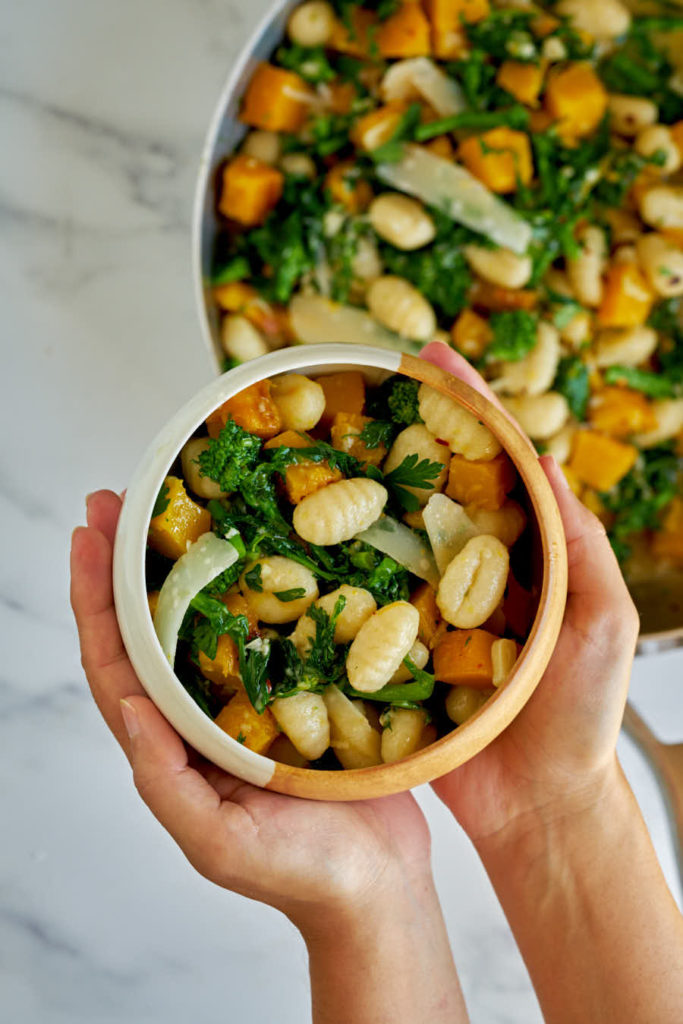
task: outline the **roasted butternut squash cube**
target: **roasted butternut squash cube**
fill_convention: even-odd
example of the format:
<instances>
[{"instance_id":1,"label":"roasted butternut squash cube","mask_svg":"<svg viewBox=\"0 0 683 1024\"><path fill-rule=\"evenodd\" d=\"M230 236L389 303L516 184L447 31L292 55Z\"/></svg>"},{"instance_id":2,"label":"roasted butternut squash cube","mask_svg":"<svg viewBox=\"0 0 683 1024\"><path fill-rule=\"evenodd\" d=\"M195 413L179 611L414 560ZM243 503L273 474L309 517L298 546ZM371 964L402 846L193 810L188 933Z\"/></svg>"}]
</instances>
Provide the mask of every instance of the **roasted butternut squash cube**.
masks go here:
<instances>
[{"instance_id":1,"label":"roasted butternut squash cube","mask_svg":"<svg viewBox=\"0 0 683 1024\"><path fill-rule=\"evenodd\" d=\"M260 754L265 753L279 733L279 729L271 711L267 707L260 716L253 707L245 690L241 687L216 717L215 724L234 739L241 743L248 749Z\"/></svg>"},{"instance_id":2,"label":"roasted butternut squash cube","mask_svg":"<svg viewBox=\"0 0 683 1024\"><path fill-rule=\"evenodd\" d=\"M252 607L242 594L234 592L222 595L220 599L234 616L242 615L247 619L249 635L250 639L258 634L258 619Z\"/></svg>"},{"instance_id":3,"label":"roasted butternut squash cube","mask_svg":"<svg viewBox=\"0 0 683 1024\"><path fill-rule=\"evenodd\" d=\"M455 348L468 358L477 360L481 358L493 337L493 332L487 320L470 309L464 309L459 315L453 324L451 330L451 335Z\"/></svg>"},{"instance_id":4,"label":"roasted butternut squash cube","mask_svg":"<svg viewBox=\"0 0 683 1024\"><path fill-rule=\"evenodd\" d=\"M665 560L672 563L679 568L683 567L683 499L676 496L665 510L661 530L655 534L652 544L653 553L656 558Z\"/></svg>"},{"instance_id":5,"label":"roasted butternut squash cube","mask_svg":"<svg viewBox=\"0 0 683 1024\"><path fill-rule=\"evenodd\" d=\"M218 638L216 654L212 660L203 652L199 651L199 668L203 676L208 679L216 686L226 698L236 691L241 684L241 678L239 668L239 656L236 643L229 635L225 634Z\"/></svg>"},{"instance_id":6,"label":"roasted butternut squash cube","mask_svg":"<svg viewBox=\"0 0 683 1024\"><path fill-rule=\"evenodd\" d=\"M543 82L544 72L542 65L515 61L505 61L500 67L496 78L498 85L516 98L519 102L528 106L536 106Z\"/></svg>"},{"instance_id":7,"label":"roasted butternut squash cube","mask_svg":"<svg viewBox=\"0 0 683 1024\"><path fill-rule=\"evenodd\" d=\"M472 24L487 18L490 12L490 0L422 0L425 10L433 27L440 30L458 29L463 22Z\"/></svg>"},{"instance_id":8,"label":"roasted butternut squash cube","mask_svg":"<svg viewBox=\"0 0 683 1024\"><path fill-rule=\"evenodd\" d=\"M319 376L317 381L323 389L325 396L325 409L318 425L322 430L329 430L334 420L335 415L342 412L359 415L363 413L365 402L365 381L361 371L340 371L342 372Z\"/></svg>"},{"instance_id":9,"label":"roasted butternut squash cube","mask_svg":"<svg viewBox=\"0 0 683 1024\"><path fill-rule=\"evenodd\" d=\"M601 327L632 327L642 325L648 318L655 296L646 278L638 266L633 263L613 263L609 268L605 277L602 301L597 312L597 321Z\"/></svg>"},{"instance_id":10,"label":"roasted butternut squash cube","mask_svg":"<svg viewBox=\"0 0 683 1024\"><path fill-rule=\"evenodd\" d=\"M638 450L635 446L623 443L591 430L580 430L575 433L572 453L568 466L580 481L599 492L609 491L631 470L638 456Z\"/></svg>"},{"instance_id":11,"label":"roasted butternut squash cube","mask_svg":"<svg viewBox=\"0 0 683 1024\"><path fill-rule=\"evenodd\" d=\"M361 58L371 56L373 48L376 44L377 17L375 13L355 5L350 11L350 27L343 23L340 19L336 20L330 37L327 42L327 46L333 50Z\"/></svg>"},{"instance_id":12,"label":"roasted butternut squash cube","mask_svg":"<svg viewBox=\"0 0 683 1024\"><path fill-rule=\"evenodd\" d=\"M216 438L230 417L245 430L262 438L269 438L277 434L282 425L281 417L277 406L271 397L271 381L263 380L250 386L229 399L209 416L206 421L207 430L210 437Z\"/></svg>"},{"instance_id":13,"label":"roasted butternut squash cube","mask_svg":"<svg viewBox=\"0 0 683 1024\"><path fill-rule=\"evenodd\" d=\"M284 180L284 175L276 168L252 157L240 154L226 164L223 173L218 209L221 214L246 226L253 226L263 223L282 195Z\"/></svg>"},{"instance_id":14,"label":"roasted butternut squash cube","mask_svg":"<svg viewBox=\"0 0 683 1024\"><path fill-rule=\"evenodd\" d=\"M418 639L430 649L432 649L446 630L446 625L443 620L436 602L436 594L434 589L428 582L419 585L410 597L410 603L417 609L419 616Z\"/></svg>"},{"instance_id":15,"label":"roasted butternut squash cube","mask_svg":"<svg viewBox=\"0 0 683 1024\"><path fill-rule=\"evenodd\" d=\"M521 586L514 574L510 571L502 607L506 622L506 626L519 638L525 638L532 623L536 608L536 603L531 592Z\"/></svg>"},{"instance_id":16,"label":"roasted butternut squash cube","mask_svg":"<svg viewBox=\"0 0 683 1024\"><path fill-rule=\"evenodd\" d=\"M592 67L586 63L573 63L549 75L544 100L546 110L558 123L558 130L565 141L571 142L589 135L597 128L607 109L608 96L604 86Z\"/></svg>"},{"instance_id":17,"label":"roasted butternut squash cube","mask_svg":"<svg viewBox=\"0 0 683 1024\"><path fill-rule=\"evenodd\" d=\"M442 636L433 652L434 674L437 680L453 685L464 685L479 689L486 689L492 685L493 671L491 648L497 638L495 634L479 629L450 630Z\"/></svg>"},{"instance_id":18,"label":"roasted butternut squash cube","mask_svg":"<svg viewBox=\"0 0 683 1024\"><path fill-rule=\"evenodd\" d=\"M307 759L297 751L293 744L285 734L281 733L275 739L267 751L267 756L276 761L293 767L302 768L308 767L309 763Z\"/></svg>"},{"instance_id":19,"label":"roasted butternut squash cube","mask_svg":"<svg viewBox=\"0 0 683 1024\"><path fill-rule=\"evenodd\" d=\"M419 2L406 2L380 24L377 31L377 45L382 58L405 58L419 56L426 56L431 53L430 24Z\"/></svg>"},{"instance_id":20,"label":"roasted butternut squash cube","mask_svg":"<svg viewBox=\"0 0 683 1024\"><path fill-rule=\"evenodd\" d=\"M325 186L334 202L344 206L347 211L352 214L359 214L366 210L373 198L373 192L369 183L359 175L359 169L353 161L341 161L328 172L325 178Z\"/></svg>"},{"instance_id":21,"label":"roasted butternut squash cube","mask_svg":"<svg viewBox=\"0 0 683 1024\"><path fill-rule=\"evenodd\" d=\"M453 160L455 156L455 150L450 138L448 135L439 135L425 144L424 148L435 155L447 160Z\"/></svg>"},{"instance_id":22,"label":"roasted butternut squash cube","mask_svg":"<svg viewBox=\"0 0 683 1024\"><path fill-rule=\"evenodd\" d=\"M211 529L211 517L209 512L190 498L181 479L171 476L166 476L163 486L168 489L165 496L168 503L166 509L152 519L149 527L148 540L150 547L167 557L176 560L187 551L188 547L202 535Z\"/></svg>"},{"instance_id":23,"label":"roasted butternut squash cube","mask_svg":"<svg viewBox=\"0 0 683 1024\"><path fill-rule=\"evenodd\" d=\"M352 413L340 412L335 415L331 429L331 442L334 448L351 455L364 463L379 466L387 454L387 447L382 442L373 448L369 448L359 436L367 425L374 422L371 418Z\"/></svg>"},{"instance_id":24,"label":"roasted butternut squash cube","mask_svg":"<svg viewBox=\"0 0 683 1024\"><path fill-rule=\"evenodd\" d=\"M305 497L319 490L328 484L341 479L342 475L338 469L332 469L327 461L296 464L288 466L285 475L285 491L290 502L297 505ZM288 430L267 442L265 447L270 448L284 446L294 448L303 448L311 446L312 442L308 437L303 437L295 431Z\"/></svg>"},{"instance_id":25,"label":"roasted butternut squash cube","mask_svg":"<svg viewBox=\"0 0 683 1024\"><path fill-rule=\"evenodd\" d=\"M508 288L482 280L476 280L470 290L470 299L473 305L481 309L492 312L510 311L519 309L526 310L533 310L538 304L538 292L531 289L518 289Z\"/></svg>"},{"instance_id":26,"label":"roasted butternut squash cube","mask_svg":"<svg viewBox=\"0 0 683 1024\"><path fill-rule=\"evenodd\" d=\"M589 424L598 431L613 437L622 438L637 433L647 433L656 427L656 418L650 401L640 392L623 387L604 387L593 396L589 405L588 418Z\"/></svg>"},{"instance_id":27,"label":"roasted butternut squash cube","mask_svg":"<svg viewBox=\"0 0 683 1024\"><path fill-rule=\"evenodd\" d=\"M388 142L394 137L407 107L405 103L400 101L392 101L369 112L358 119L353 126L350 133L351 140L358 147L366 151L371 151Z\"/></svg>"},{"instance_id":28,"label":"roasted butternut squash cube","mask_svg":"<svg viewBox=\"0 0 683 1024\"><path fill-rule=\"evenodd\" d=\"M151 617L154 618L158 604L159 595L159 591L152 591L147 593L148 605Z\"/></svg>"},{"instance_id":29,"label":"roasted butternut squash cube","mask_svg":"<svg viewBox=\"0 0 683 1024\"><path fill-rule=\"evenodd\" d=\"M246 91L240 116L241 121L257 128L277 132L298 132L302 127L309 113L314 93L308 84L295 72L263 62L258 66L251 79Z\"/></svg>"},{"instance_id":30,"label":"roasted butternut squash cube","mask_svg":"<svg viewBox=\"0 0 683 1024\"><path fill-rule=\"evenodd\" d=\"M503 452L490 461L478 460L469 460L460 455L456 454L451 457L448 482L445 490L448 496L463 505L469 505L488 510L495 510L502 507L510 490L514 487L517 477L515 469L511 461Z\"/></svg>"},{"instance_id":31,"label":"roasted butternut squash cube","mask_svg":"<svg viewBox=\"0 0 683 1024\"><path fill-rule=\"evenodd\" d=\"M529 137L523 132L502 127L493 129L479 136L472 136L461 143L458 150L460 158L470 172L485 184L491 191L503 194L515 191L519 184L528 185L533 177L533 164Z\"/></svg>"}]
</instances>

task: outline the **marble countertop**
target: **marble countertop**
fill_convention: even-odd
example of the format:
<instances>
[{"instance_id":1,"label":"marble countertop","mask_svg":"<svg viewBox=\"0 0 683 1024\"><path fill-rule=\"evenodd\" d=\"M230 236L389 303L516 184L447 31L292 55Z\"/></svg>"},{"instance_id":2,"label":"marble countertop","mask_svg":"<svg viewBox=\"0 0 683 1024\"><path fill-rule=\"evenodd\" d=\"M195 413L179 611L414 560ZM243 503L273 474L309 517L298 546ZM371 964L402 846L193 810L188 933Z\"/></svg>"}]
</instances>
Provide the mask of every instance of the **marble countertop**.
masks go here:
<instances>
[{"instance_id":1,"label":"marble countertop","mask_svg":"<svg viewBox=\"0 0 683 1024\"><path fill-rule=\"evenodd\" d=\"M1 28L0 111L4 154L0 166L0 301L5 359L0 488L4 548L0 585L4 661L0 673L0 759L3 835L0 852L0 996L4 1017L22 1024L175 1024L224 1020L297 1024L309 1019L306 956L295 930L276 912L215 888L194 873L136 797L128 769L87 694L68 602L67 562L70 531L84 517L84 494L101 486L123 489L143 449L169 414L212 376L212 367L200 339L192 291L189 233L193 188L203 136L224 77L267 2L215 0L27 0L5 5ZM418 793L433 829L435 870L472 1019L479 1024L534 1024L541 1019L525 970L482 869L464 837L428 789ZM631 699L665 741L683 738L682 650L636 661ZM646 817L670 886L678 889L662 800L644 760L626 739L621 739L622 760Z\"/></svg>"}]
</instances>

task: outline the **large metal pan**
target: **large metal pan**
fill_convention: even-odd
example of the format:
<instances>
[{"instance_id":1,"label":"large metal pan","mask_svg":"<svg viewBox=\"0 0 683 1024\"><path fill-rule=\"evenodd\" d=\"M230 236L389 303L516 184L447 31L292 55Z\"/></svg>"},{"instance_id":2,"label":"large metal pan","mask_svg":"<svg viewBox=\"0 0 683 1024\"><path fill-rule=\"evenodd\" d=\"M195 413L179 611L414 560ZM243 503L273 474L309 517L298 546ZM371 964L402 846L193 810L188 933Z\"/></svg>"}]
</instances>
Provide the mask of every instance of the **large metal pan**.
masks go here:
<instances>
[{"instance_id":1,"label":"large metal pan","mask_svg":"<svg viewBox=\"0 0 683 1024\"><path fill-rule=\"evenodd\" d=\"M219 227L215 203L215 179L218 168L227 155L237 147L246 130L237 117L240 99L257 63L268 58L282 39L289 13L301 0L276 0L260 22L225 83L209 127L201 160L195 196L192 237L195 292L202 334L217 372L221 372L223 356L219 338L219 320L207 283L210 279L212 255ZM639 647L641 654L683 645L683 574L671 574L666 576L657 575L633 585L632 592L640 613L642 626Z\"/></svg>"}]
</instances>

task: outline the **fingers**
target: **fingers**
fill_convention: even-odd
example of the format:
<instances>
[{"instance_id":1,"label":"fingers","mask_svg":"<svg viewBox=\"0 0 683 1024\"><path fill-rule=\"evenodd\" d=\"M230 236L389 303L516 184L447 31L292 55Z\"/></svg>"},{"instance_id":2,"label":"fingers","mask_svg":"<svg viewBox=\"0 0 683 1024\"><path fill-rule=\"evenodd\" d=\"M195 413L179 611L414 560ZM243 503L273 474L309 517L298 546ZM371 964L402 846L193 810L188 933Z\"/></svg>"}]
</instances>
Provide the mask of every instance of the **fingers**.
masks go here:
<instances>
[{"instance_id":1,"label":"fingers","mask_svg":"<svg viewBox=\"0 0 683 1024\"><path fill-rule=\"evenodd\" d=\"M114 492L107 490L101 490L88 496L86 500L87 518L88 526L92 527L102 533L112 546L113 544L119 515L121 510L122 500Z\"/></svg>"},{"instance_id":2,"label":"fingers","mask_svg":"<svg viewBox=\"0 0 683 1024\"><path fill-rule=\"evenodd\" d=\"M71 602L79 633L83 664L93 696L108 725L127 752L128 742L121 717L120 700L133 694L142 694L143 690L127 657L120 634L114 608L112 584L112 543L94 527L79 527L73 532L71 554ZM111 509L107 512L108 519L105 523L105 509L99 509L96 502L97 516L102 512L102 522L110 530L112 526Z\"/></svg>"},{"instance_id":3,"label":"fingers","mask_svg":"<svg viewBox=\"0 0 683 1024\"><path fill-rule=\"evenodd\" d=\"M434 341L427 344L420 352L420 358L424 359L454 375L478 391L504 413L508 415L498 398L475 368L461 355L442 341Z\"/></svg>"},{"instance_id":4,"label":"fingers","mask_svg":"<svg viewBox=\"0 0 683 1024\"><path fill-rule=\"evenodd\" d=\"M234 830L244 834L254 827L248 812L235 804L223 803L220 795L229 801L231 793L247 785L221 772L221 795L200 772L190 766L187 751L180 737L147 697L133 696L122 703L121 710L130 739L131 760L136 788L151 811L181 847L188 858L202 873L218 881L217 866L225 860L226 834Z\"/></svg>"},{"instance_id":5,"label":"fingers","mask_svg":"<svg viewBox=\"0 0 683 1024\"><path fill-rule=\"evenodd\" d=\"M569 574L568 589L569 596L568 613L572 615L578 628L598 635L602 629L636 642L639 620L603 525L579 500L570 489L560 468L553 456L542 456L540 462L555 495L563 522L567 545Z\"/></svg>"}]
</instances>

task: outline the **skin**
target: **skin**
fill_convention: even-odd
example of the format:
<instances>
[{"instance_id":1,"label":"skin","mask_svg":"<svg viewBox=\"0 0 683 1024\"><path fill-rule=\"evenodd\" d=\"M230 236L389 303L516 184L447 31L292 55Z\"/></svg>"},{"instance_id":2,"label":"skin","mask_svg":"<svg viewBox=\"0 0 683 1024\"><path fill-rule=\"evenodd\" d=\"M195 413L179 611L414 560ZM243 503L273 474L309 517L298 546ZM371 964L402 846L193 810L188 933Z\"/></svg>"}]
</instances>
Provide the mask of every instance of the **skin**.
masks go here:
<instances>
[{"instance_id":1,"label":"skin","mask_svg":"<svg viewBox=\"0 0 683 1024\"><path fill-rule=\"evenodd\" d=\"M541 684L512 724L476 757L434 784L434 788L472 840L493 883L528 968L547 1022L606 1021L639 1024L646 1020L666 1024L679 1021L683 1004L683 920L667 887L641 814L617 761L615 748L625 705L639 621L601 522L575 498L555 460L540 459L560 508L566 535L569 565L569 592L562 632ZM431 343L421 355L457 375L499 404L467 362L442 343Z\"/></svg>"},{"instance_id":2,"label":"skin","mask_svg":"<svg viewBox=\"0 0 683 1024\"><path fill-rule=\"evenodd\" d=\"M570 569L568 608L556 651L534 695L508 729L474 759L435 783L435 789L473 841L499 897L528 968L546 1020L552 1024L589 1020L678 1022L683 1001L683 923L665 883L638 808L614 755L639 623L601 524L570 492L554 459L541 459L565 523ZM125 653L114 614L111 578L112 544L121 503L114 493L102 490L88 499L88 527L75 530L72 545L72 602L79 629L84 666L96 703L128 757L140 795L200 872L216 883L282 910L301 931L309 951L315 1024L415 1024L419 1021L460 1023L467 1017L429 867L429 835L423 816L409 793L361 803L329 804L299 800L256 789L205 763L187 747L146 697ZM432 342L422 356L456 374L497 402L476 372L446 345Z\"/></svg>"},{"instance_id":3,"label":"skin","mask_svg":"<svg viewBox=\"0 0 683 1024\"><path fill-rule=\"evenodd\" d=\"M112 491L100 491L87 498L87 526L74 530L71 555L71 598L79 632L83 664L95 702L130 762L138 793L198 871L214 883L282 910L300 930L309 950L314 1024L385 1024L415 1024L419 1019L454 1024L468 1020L430 868L430 843L428 825L410 793L364 802L334 803L307 801L260 790L204 762L188 748L147 697L127 657L117 625L112 592L112 548L121 501Z\"/></svg>"}]
</instances>

